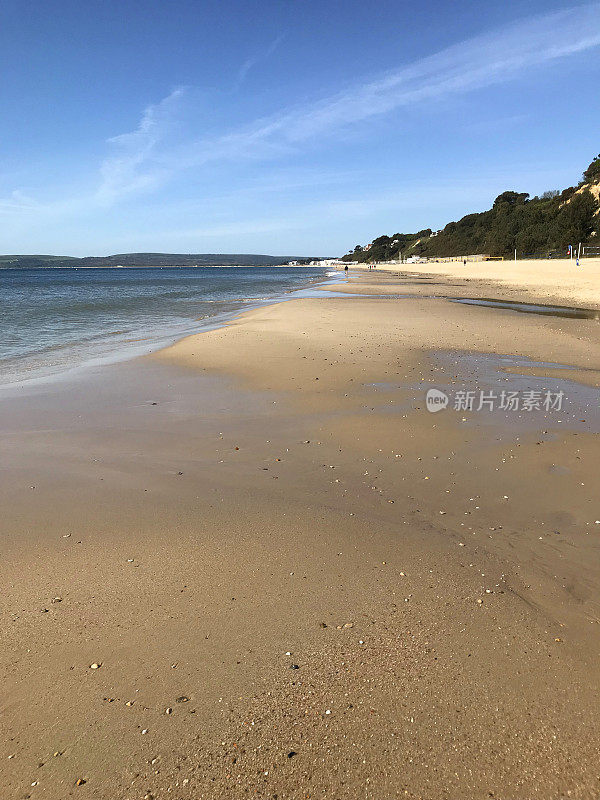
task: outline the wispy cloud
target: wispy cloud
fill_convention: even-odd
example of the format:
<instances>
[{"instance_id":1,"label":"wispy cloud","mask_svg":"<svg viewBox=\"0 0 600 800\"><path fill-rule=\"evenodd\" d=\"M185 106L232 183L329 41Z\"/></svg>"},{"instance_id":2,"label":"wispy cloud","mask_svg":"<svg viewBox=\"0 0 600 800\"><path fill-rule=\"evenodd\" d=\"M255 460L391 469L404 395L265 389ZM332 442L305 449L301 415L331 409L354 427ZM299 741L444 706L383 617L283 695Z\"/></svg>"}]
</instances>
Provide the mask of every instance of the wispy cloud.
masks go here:
<instances>
[{"instance_id":1,"label":"wispy cloud","mask_svg":"<svg viewBox=\"0 0 600 800\"><path fill-rule=\"evenodd\" d=\"M375 116L388 114L400 108L413 107L513 80L537 68L600 47L600 2L588 4L522 20L501 29L461 42L435 54L381 75L309 104L289 109L219 135L171 145L169 141L169 129L175 127L179 101L186 90L177 89L159 103L146 109L136 130L111 139L109 143L119 151L104 162L99 196L107 201L154 186L180 170L196 168L213 161L243 159L272 159L297 150L312 141L322 141L337 136L349 126L357 126ZM258 59L249 59L241 68L238 79L242 81ZM262 58L279 44L278 38Z\"/></svg>"},{"instance_id":2,"label":"wispy cloud","mask_svg":"<svg viewBox=\"0 0 600 800\"><path fill-rule=\"evenodd\" d=\"M148 105L137 127L134 131L109 138L108 143L113 152L106 158L101 167L101 182L96 197L103 202L109 202L120 197L124 194L150 188L160 182L166 173L165 167L160 163L160 146L167 140L175 122L185 88L177 88L157 104Z\"/></svg>"},{"instance_id":3,"label":"wispy cloud","mask_svg":"<svg viewBox=\"0 0 600 800\"><path fill-rule=\"evenodd\" d=\"M235 84L235 90L238 90L242 86L251 70L257 65L263 61L267 60L275 51L283 41L286 34L282 34L277 36L265 50L258 54L249 58L243 63L238 72Z\"/></svg>"},{"instance_id":4,"label":"wispy cloud","mask_svg":"<svg viewBox=\"0 0 600 800\"><path fill-rule=\"evenodd\" d=\"M530 69L600 46L600 3L595 3L527 19L490 33L459 43L435 54L328 97L311 105L274 116L232 136L222 138L218 144L234 140L251 148L259 141L280 137L287 142L295 143L333 132L339 129L397 109L454 94L467 92L515 79Z\"/></svg>"},{"instance_id":5,"label":"wispy cloud","mask_svg":"<svg viewBox=\"0 0 600 800\"><path fill-rule=\"evenodd\" d=\"M400 109L417 109L456 96L514 80L556 63L563 63L580 54L600 48L600 2L595 2L521 20L508 26L459 43L432 55L347 87L309 103L282 109L274 114L217 134L198 137L195 130L204 123L199 119L195 128L186 121L197 103L194 92L184 87L177 88L159 102L146 107L135 129L107 140L109 152L100 166L98 184L76 192L54 192L54 199L39 203L18 191L0 199L0 215L27 220L44 217L55 219L88 213L111 206L134 195L155 189L185 170L198 170L209 163L272 160L332 141L379 115L383 118ZM269 56L280 44L282 37L277 37L262 54L246 61L238 72L238 83L243 82L258 61ZM206 117L206 107L200 115L196 107L196 117Z\"/></svg>"},{"instance_id":6,"label":"wispy cloud","mask_svg":"<svg viewBox=\"0 0 600 800\"><path fill-rule=\"evenodd\" d=\"M40 206L33 198L29 197L19 190L15 190L8 196L4 198L0 198L0 213L13 212L17 211L34 210Z\"/></svg>"}]
</instances>

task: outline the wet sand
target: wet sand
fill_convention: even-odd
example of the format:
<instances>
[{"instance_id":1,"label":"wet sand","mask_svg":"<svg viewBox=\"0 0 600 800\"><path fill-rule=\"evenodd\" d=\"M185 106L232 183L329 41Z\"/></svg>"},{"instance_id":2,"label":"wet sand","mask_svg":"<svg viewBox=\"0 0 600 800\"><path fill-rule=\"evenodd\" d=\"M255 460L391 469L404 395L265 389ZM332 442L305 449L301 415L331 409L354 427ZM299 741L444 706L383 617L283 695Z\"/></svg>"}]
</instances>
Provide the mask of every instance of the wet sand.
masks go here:
<instances>
[{"instance_id":1,"label":"wet sand","mask_svg":"<svg viewBox=\"0 0 600 800\"><path fill-rule=\"evenodd\" d=\"M2 600L0 797L63 798L359 798L596 798L600 789L597 765L600 616L598 428L598 321L534 315L449 302L444 296L502 297L483 281L465 289L436 278L435 293L418 279L368 274L336 287L335 296L293 300L245 313L223 328L188 338L147 359L105 367L1 399ZM538 388L566 392L562 412L425 411L425 390Z\"/></svg>"}]
</instances>

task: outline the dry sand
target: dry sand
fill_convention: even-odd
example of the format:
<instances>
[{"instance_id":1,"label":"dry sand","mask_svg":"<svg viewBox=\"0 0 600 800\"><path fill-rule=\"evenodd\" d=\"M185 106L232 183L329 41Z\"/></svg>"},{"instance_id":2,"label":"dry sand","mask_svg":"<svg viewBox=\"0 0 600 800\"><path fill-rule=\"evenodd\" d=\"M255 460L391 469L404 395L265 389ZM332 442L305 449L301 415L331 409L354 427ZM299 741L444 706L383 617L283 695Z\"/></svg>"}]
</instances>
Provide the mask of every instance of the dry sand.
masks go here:
<instances>
[{"instance_id":1,"label":"dry sand","mask_svg":"<svg viewBox=\"0 0 600 800\"><path fill-rule=\"evenodd\" d=\"M561 301L565 303L600 308L600 258L587 258L580 261L580 266L576 266L575 260L567 259L502 261L476 262L468 262L466 266L462 262L435 262L405 265L402 269L419 276L441 276L451 279L485 281L493 288L499 288L513 296L522 296L524 291L549 301ZM381 272L398 272L398 265L380 264L376 269Z\"/></svg>"},{"instance_id":2,"label":"dry sand","mask_svg":"<svg viewBox=\"0 0 600 800\"><path fill-rule=\"evenodd\" d=\"M0 796L8 798L357 798L596 798L600 790L598 714L600 619L598 417L598 322L460 305L444 296L498 296L486 282L437 281L370 274L337 287L350 296L293 300L246 313L223 328L191 337L153 356L5 398L1 416L2 612ZM548 387L564 386L569 402L562 413L425 412L425 388L524 387L537 373ZM497 361L496 353L561 364L561 369Z\"/></svg>"}]
</instances>

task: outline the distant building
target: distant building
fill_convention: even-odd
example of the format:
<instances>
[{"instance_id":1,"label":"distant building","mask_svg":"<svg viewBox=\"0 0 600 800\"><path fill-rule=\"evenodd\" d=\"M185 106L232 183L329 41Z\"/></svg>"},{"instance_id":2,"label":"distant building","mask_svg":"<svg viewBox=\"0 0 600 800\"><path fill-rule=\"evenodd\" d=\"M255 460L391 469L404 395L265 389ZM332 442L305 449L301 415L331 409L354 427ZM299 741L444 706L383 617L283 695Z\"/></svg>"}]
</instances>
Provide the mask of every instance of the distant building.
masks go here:
<instances>
[{"instance_id":1,"label":"distant building","mask_svg":"<svg viewBox=\"0 0 600 800\"><path fill-rule=\"evenodd\" d=\"M338 259L323 259L319 260L311 261L310 264L312 266L326 267L335 266L339 266L344 264L344 262Z\"/></svg>"},{"instance_id":2,"label":"distant building","mask_svg":"<svg viewBox=\"0 0 600 800\"><path fill-rule=\"evenodd\" d=\"M472 255L450 256L444 257L440 256L436 257L429 257L413 255L405 259L405 263L435 263L458 262L476 262L494 260L489 254L470 254Z\"/></svg>"}]
</instances>

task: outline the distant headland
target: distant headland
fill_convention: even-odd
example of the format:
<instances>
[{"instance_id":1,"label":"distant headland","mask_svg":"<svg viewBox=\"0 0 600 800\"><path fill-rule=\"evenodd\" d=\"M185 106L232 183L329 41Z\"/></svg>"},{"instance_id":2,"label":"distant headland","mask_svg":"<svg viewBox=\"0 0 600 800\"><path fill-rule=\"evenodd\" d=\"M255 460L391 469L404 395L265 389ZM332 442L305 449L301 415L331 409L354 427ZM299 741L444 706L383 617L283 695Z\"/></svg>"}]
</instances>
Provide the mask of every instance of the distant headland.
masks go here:
<instances>
[{"instance_id":1,"label":"distant headland","mask_svg":"<svg viewBox=\"0 0 600 800\"><path fill-rule=\"evenodd\" d=\"M47 255L0 255L0 269L86 268L179 267L235 266L303 266L322 259L315 257L275 256L259 254L183 254L161 253L130 253L96 257L92 256L82 257Z\"/></svg>"}]
</instances>

